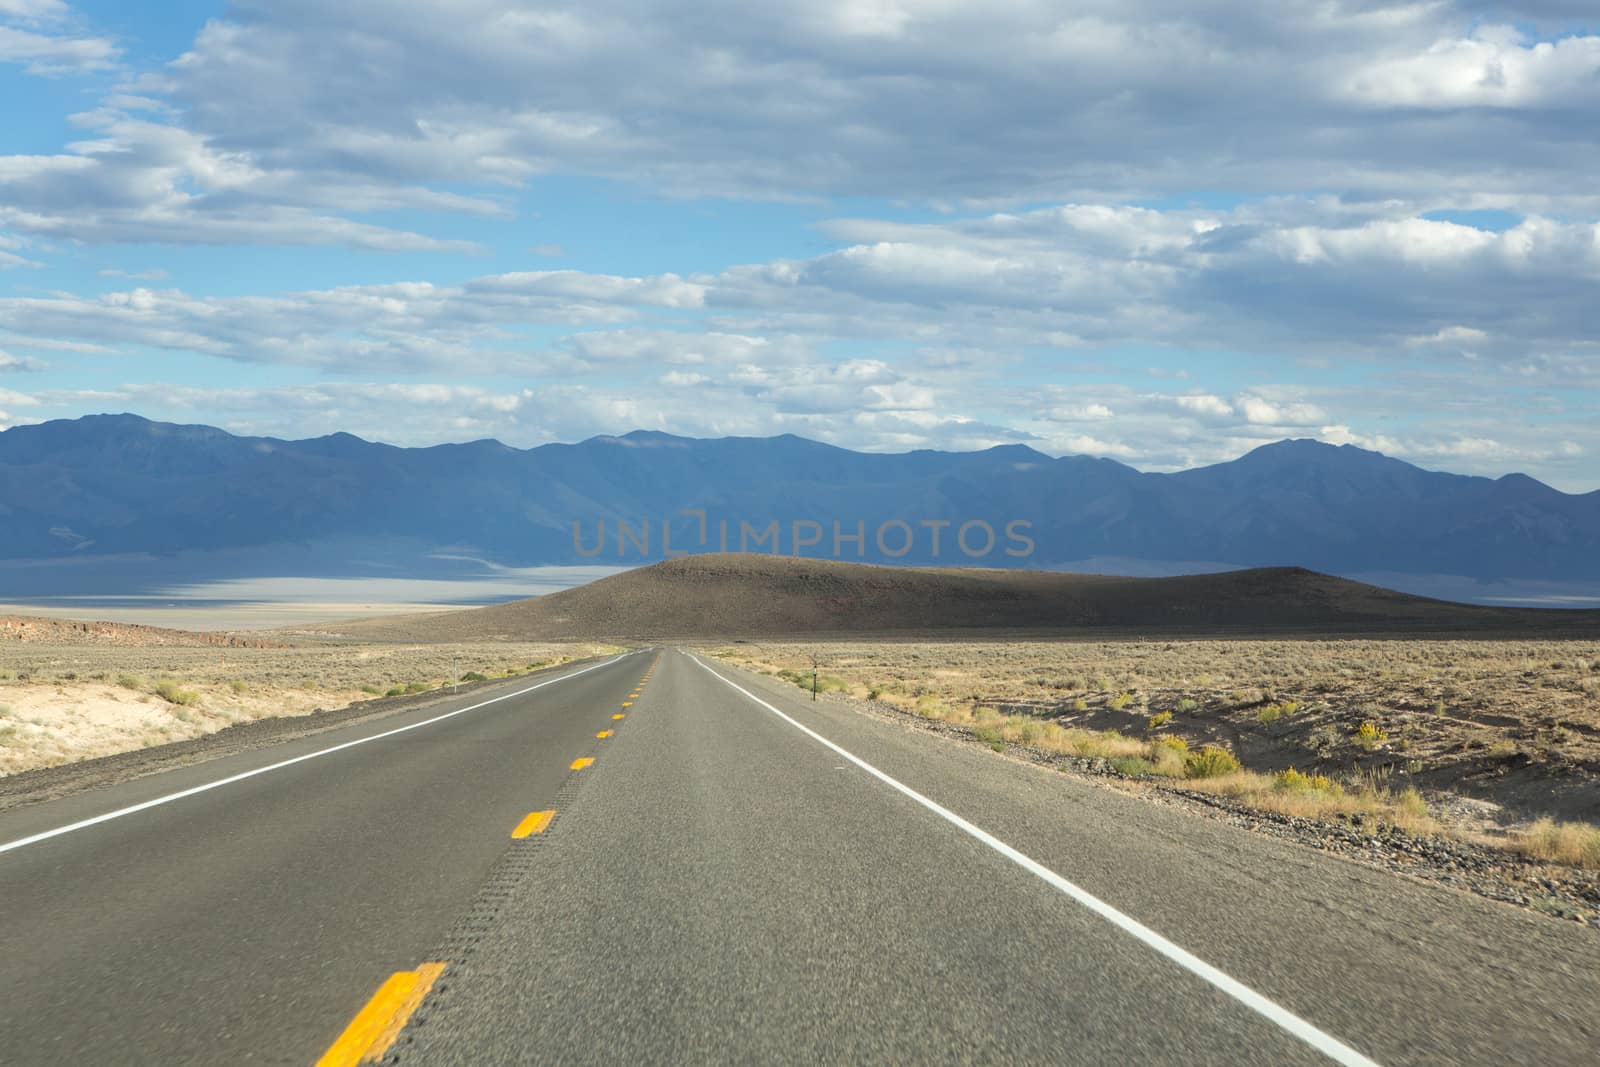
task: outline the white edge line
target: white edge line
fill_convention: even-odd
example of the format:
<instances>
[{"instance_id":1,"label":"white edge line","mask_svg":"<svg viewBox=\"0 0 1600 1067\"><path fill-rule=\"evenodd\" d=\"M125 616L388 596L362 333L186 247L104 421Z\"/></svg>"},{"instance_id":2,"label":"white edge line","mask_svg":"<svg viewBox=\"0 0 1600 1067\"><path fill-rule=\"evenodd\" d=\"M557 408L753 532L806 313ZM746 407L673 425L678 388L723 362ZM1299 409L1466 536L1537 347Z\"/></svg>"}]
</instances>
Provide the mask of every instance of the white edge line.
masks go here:
<instances>
[{"instance_id":1,"label":"white edge line","mask_svg":"<svg viewBox=\"0 0 1600 1067\"><path fill-rule=\"evenodd\" d=\"M0 845L1 854L238 782L347 749L437 723L498 702L518 697L548 685L567 680L614 663L634 653L625 653L609 660L509 693L427 719L272 764L169 794Z\"/></svg>"},{"instance_id":2,"label":"white edge line","mask_svg":"<svg viewBox=\"0 0 1600 1067\"><path fill-rule=\"evenodd\" d=\"M1103 901L1028 856L895 779L806 726L723 675L692 654L691 658L710 674L829 749L1036 876L1091 911L1205 981L1337 1063L1357 1067L1380 1067L1372 1060Z\"/></svg>"}]
</instances>

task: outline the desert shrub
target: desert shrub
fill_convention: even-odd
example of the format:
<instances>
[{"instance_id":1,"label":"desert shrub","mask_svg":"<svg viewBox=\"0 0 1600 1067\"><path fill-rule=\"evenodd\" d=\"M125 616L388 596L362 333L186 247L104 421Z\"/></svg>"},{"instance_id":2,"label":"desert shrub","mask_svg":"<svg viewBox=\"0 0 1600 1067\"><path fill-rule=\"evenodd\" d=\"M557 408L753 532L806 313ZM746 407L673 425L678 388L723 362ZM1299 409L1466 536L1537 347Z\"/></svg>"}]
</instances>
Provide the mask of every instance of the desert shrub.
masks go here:
<instances>
[{"instance_id":1,"label":"desert shrub","mask_svg":"<svg viewBox=\"0 0 1600 1067\"><path fill-rule=\"evenodd\" d=\"M1150 774L1154 769L1154 765L1149 761L1140 757L1123 757L1112 760L1111 765L1115 771L1126 776L1135 777Z\"/></svg>"},{"instance_id":2,"label":"desert shrub","mask_svg":"<svg viewBox=\"0 0 1600 1067\"><path fill-rule=\"evenodd\" d=\"M1115 710L1120 710L1128 706L1133 699L1131 695L1127 693L1120 693L1108 700L1108 705Z\"/></svg>"},{"instance_id":3,"label":"desert shrub","mask_svg":"<svg viewBox=\"0 0 1600 1067\"><path fill-rule=\"evenodd\" d=\"M1166 736L1155 740L1152 744L1152 750L1165 749L1176 753L1181 757L1186 757L1189 752L1188 742L1183 738L1175 736Z\"/></svg>"},{"instance_id":4,"label":"desert shrub","mask_svg":"<svg viewBox=\"0 0 1600 1067\"><path fill-rule=\"evenodd\" d=\"M883 692L881 688L877 687L873 687L868 690L867 699L875 701L879 699Z\"/></svg>"},{"instance_id":5,"label":"desert shrub","mask_svg":"<svg viewBox=\"0 0 1600 1067\"><path fill-rule=\"evenodd\" d=\"M1152 729L1156 729L1166 725L1172 720L1174 714L1170 711L1164 711L1151 715L1147 721L1147 728Z\"/></svg>"},{"instance_id":6,"label":"desert shrub","mask_svg":"<svg viewBox=\"0 0 1600 1067\"><path fill-rule=\"evenodd\" d=\"M1076 712L1086 712L1090 708L1087 702L1084 698L1080 697L1074 700L1072 708Z\"/></svg>"},{"instance_id":7,"label":"desert shrub","mask_svg":"<svg viewBox=\"0 0 1600 1067\"><path fill-rule=\"evenodd\" d=\"M403 692L407 694L416 694L430 691L433 687L431 683L418 681L406 685Z\"/></svg>"},{"instance_id":8,"label":"desert shrub","mask_svg":"<svg viewBox=\"0 0 1600 1067\"><path fill-rule=\"evenodd\" d=\"M1352 737L1355 744L1365 751L1371 751L1387 740L1388 734L1376 723L1368 719L1362 722L1357 728Z\"/></svg>"},{"instance_id":9,"label":"desert shrub","mask_svg":"<svg viewBox=\"0 0 1600 1067\"><path fill-rule=\"evenodd\" d=\"M155 694L170 703L176 705L185 706L197 704L201 698L200 694L192 690L183 689L178 681L171 679L164 679L157 683L154 690Z\"/></svg>"},{"instance_id":10,"label":"desert shrub","mask_svg":"<svg viewBox=\"0 0 1600 1067\"><path fill-rule=\"evenodd\" d=\"M387 697L395 697L405 695L407 691L406 687L402 685L396 685L385 692L383 695Z\"/></svg>"},{"instance_id":11,"label":"desert shrub","mask_svg":"<svg viewBox=\"0 0 1600 1067\"><path fill-rule=\"evenodd\" d=\"M0 725L0 746L6 746L19 734L19 728L16 724L9 724Z\"/></svg>"},{"instance_id":12,"label":"desert shrub","mask_svg":"<svg viewBox=\"0 0 1600 1067\"><path fill-rule=\"evenodd\" d=\"M1240 771L1240 763L1231 753L1221 747L1208 745L1197 752L1190 753L1184 761L1186 777L1194 778L1212 778Z\"/></svg>"},{"instance_id":13,"label":"desert shrub","mask_svg":"<svg viewBox=\"0 0 1600 1067\"><path fill-rule=\"evenodd\" d=\"M236 694L242 694L249 690L249 683L242 680L235 679L229 683L230 689Z\"/></svg>"},{"instance_id":14,"label":"desert shrub","mask_svg":"<svg viewBox=\"0 0 1600 1067\"><path fill-rule=\"evenodd\" d=\"M1264 706L1258 713L1258 721L1263 724L1270 724L1294 713L1299 710L1299 703L1295 701L1282 701Z\"/></svg>"},{"instance_id":15,"label":"desert shrub","mask_svg":"<svg viewBox=\"0 0 1600 1067\"><path fill-rule=\"evenodd\" d=\"M130 674L119 674L115 683L122 688L135 691L145 691L149 686L149 681L141 676Z\"/></svg>"},{"instance_id":16,"label":"desert shrub","mask_svg":"<svg viewBox=\"0 0 1600 1067\"><path fill-rule=\"evenodd\" d=\"M377 686L368 684L361 687L361 691L370 695L377 696L384 695L384 691Z\"/></svg>"},{"instance_id":17,"label":"desert shrub","mask_svg":"<svg viewBox=\"0 0 1600 1067\"><path fill-rule=\"evenodd\" d=\"M478 682L487 681L488 677L483 673L476 671L470 671L460 677L461 682Z\"/></svg>"},{"instance_id":18,"label":"desert shrub","mask_svg":"<svg viewBox=\"0 0 1600 1067\"><path fill-rule=\"evenodd\" d=\"M1198 706L1198 702L1190 698L1184 698L1179 701L1178 707L1178 711L1184 713L1191 713L1197 710Z\"/></svg>"},{"instance_id":19,"label":"desert shrub","mask_svg":"<svg viewBox=\"0 0 1600 1067\"><path fill-rule=\"evenodd\" d=\"M1394 803L1399 814L1413 820L1427 819L1429 815L1427 803L1418 790L1408 786L1395 798Z\"/></svg>"},{"instance_id":20,"label":"desert shrub","mask_svg":"<svg viewBox=\"0 0 1600 1067\"><path fill-rule=\"evenodd\" d=\"M1308 775L1292 767L1274 775L1272 781L1273 789L1282 792L1297 792L1337 794L1343 791L1341 786L1325 775Z\"/></svg>"}]
</instances>

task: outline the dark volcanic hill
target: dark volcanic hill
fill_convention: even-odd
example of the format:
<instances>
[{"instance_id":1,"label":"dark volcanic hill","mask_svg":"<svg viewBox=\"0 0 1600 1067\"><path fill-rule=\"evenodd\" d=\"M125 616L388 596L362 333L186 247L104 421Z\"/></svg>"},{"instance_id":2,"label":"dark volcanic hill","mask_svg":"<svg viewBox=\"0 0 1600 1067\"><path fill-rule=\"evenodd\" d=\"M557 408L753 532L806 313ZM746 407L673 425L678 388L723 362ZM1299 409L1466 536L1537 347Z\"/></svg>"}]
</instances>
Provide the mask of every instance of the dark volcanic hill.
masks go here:
<instances>
[{"instance_id":1,"label":"dark volcanic hill","mask_svg":"<svg viewBox=\"0 0 1600 1067\"><path fill-rule=\"evenodd\" d=\"M1296 568L1271 568L1165 578L1134 578L1017 570L888 567L768 556L730 554L686 557L626 572L569 590L480 609L360 622L333 627L343 634L375 639L439 641L497 639L686 639L818 634L914 633L1027 630L1062 635L1105 633L1354 633L1567 634L1600 635L1600 612L1481 607L1420 598Z\"/></svg>"},{"instance_id":2,"label":"dark volcanic hill","mask_svg":"<svg viewBox=\"0 0 1600 1067\"><path fill-rule=\"evenodd\" d=\"M343 433L302 442L236 436L205 426L174 426L123 414L15 427L0 433L0 562L206 552L264 560L273 546L304 546L327 555L322 574L414 574L437 554L464 556L512 566L582 563L628 566L663 558L663 524L670 523L673 548L694 551L768 549L741 541L741 531L777 529L783 554L926 565L1048 568L1083 560L1202 561L1215 566L1302 566L1329 573L1452 574L1479 580L1600 581L1600 492L1571 496L1519 474L1493 479L1427 471L1373 452L1300 440L1267 445L1231 462L1173 474L1144 473L1112 461L1079 456L1053 458L1019 445L972 453L863 454L791 436L697 440L650 432L521 450L490 441L412 449L370 443ZM980 520L998 535L989 552L969 555L957 541L961 524ZM1011 522L1023 523L1030 546L1005 536ZM817 541L795 553L795 534L803 529ZM861 530L863 540L834 542L834 523L845 537ZM946 523L937 552L932 538L936 523Z\"/></svg>"}]
</instances>

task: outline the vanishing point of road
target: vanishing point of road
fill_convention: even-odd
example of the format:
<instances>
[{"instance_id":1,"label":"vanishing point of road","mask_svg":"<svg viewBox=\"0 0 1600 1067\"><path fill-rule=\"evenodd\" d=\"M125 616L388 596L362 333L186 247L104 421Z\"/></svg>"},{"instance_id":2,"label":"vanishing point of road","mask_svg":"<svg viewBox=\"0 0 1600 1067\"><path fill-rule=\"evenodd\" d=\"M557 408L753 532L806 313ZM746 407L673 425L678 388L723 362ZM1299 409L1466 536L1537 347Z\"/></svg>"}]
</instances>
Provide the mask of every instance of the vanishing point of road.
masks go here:
<instances>
[{"instance_id":1,"label":"vanishing point of road","mask_svg":"<svg viewBox=\"0 0 1600 1067\"><path fill-rule=\"evenodd\" d=\"M0 813L0 1064L402 1064L866 1062L1244 1064L1593 1063L1600 1035L1600 934L1461 893L1401 878L909 728L676 649L646 649L529 676L362 723Z\"/></svg>"}]
</instances>

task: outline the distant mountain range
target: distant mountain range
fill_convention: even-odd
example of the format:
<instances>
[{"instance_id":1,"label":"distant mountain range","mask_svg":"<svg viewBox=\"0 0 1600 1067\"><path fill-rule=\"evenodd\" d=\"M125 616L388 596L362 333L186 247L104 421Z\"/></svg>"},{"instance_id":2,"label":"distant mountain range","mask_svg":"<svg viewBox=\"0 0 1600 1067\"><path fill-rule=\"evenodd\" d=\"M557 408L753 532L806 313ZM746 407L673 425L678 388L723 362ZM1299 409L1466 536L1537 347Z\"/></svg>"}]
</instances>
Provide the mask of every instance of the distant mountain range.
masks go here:
<instances>
[{"instance_id":1,"label":"distant mountain range","mask_svg":"<svg viewBox=\"0 0 1600 1067\"><path fill-rule=\"evenodd\" d=\"M663 533L673 551L753 550L871 562L1047 568L1112 557L1150 574L1184 569L1182 560L1205 567L1299 566L1339 575L1448 574L1479 580L1600 581L1600 492L1571 496L1518 473L1494 479L1428 471L1372 451L1297 439L1263 446L1231 462L1170 474L1144 473L1114 461L1080 456L1053 458L1019 445L968 453L866 454L791 436L702 440L644 431L522 450L491 441L409 449L371 443L344 433L299 442L235 436L215 428L157 423L132 415L101 415L0 431L0 561L148 554L270 552L272 545L337 546L326 566L404 568L409 558L467 557L497 566L582 563L627 566L664 558Z\"/></svg>"}]
</instances>

